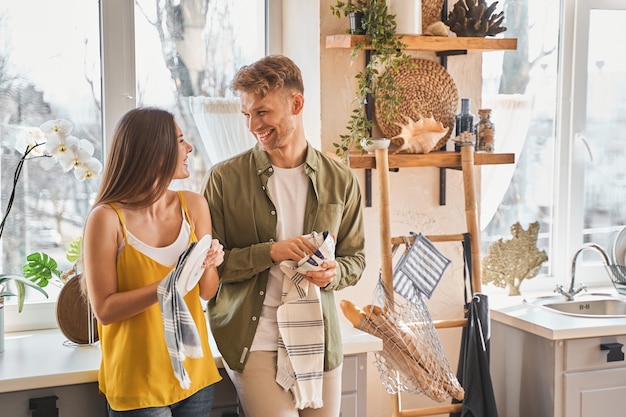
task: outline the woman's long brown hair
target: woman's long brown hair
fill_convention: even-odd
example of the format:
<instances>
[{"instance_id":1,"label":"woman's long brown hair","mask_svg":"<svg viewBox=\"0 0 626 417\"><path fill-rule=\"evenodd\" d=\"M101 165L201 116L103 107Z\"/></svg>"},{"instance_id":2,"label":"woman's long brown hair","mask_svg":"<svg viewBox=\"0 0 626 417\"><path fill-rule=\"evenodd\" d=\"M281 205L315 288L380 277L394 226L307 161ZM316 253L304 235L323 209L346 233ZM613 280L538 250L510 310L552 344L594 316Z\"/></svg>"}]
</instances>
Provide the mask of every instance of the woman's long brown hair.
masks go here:
<instances>
[{"instance_id":1,"label":"woman's long brown hair","mask_svg":"<svg viewBox=\"0 0 626 417\"><path fill-rule=\"evenodd\" d=\"M153 203L165 192L174 176L178 155L178 149L175 118L172 114L164 110L150 107L131 109L121 118L116 127L98 193L93 207L114 202L136 207L146 207Z\"/></svg>"}]
</instances>

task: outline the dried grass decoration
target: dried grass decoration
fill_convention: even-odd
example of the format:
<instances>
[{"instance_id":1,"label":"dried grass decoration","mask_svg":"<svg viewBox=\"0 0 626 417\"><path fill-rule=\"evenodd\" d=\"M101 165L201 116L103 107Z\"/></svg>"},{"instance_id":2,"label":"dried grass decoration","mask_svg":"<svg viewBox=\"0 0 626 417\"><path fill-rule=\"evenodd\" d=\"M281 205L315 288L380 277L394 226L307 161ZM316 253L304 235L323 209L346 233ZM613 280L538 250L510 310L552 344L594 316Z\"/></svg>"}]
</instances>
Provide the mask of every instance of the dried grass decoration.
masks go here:
<instances>
[{"instance_id":1,"label":"dried grass decoration","mask_svg":"<svg viewBox=\"0 0 626 417\"><path fill-rule=\"evenodd\" d=\"M458 93L454 81L443 66L433 61L422 59L413 59L411 63L401 66L393 75L397 86L400 90L401 103L399 109L403 120L386 121L380 113L381 106L377 102L375 108L375 116L377 124L384 136L392 139L391 149L400 150L417 153L426 153L444 148L454 126L456 109L458 104ZM420 133L429 133L431 141L433 132L437 137L437 142L426 152L422 150L416 151L410 148L421 148L424 142L420 139L410 138Z\"/></svg>"}]
</instances>

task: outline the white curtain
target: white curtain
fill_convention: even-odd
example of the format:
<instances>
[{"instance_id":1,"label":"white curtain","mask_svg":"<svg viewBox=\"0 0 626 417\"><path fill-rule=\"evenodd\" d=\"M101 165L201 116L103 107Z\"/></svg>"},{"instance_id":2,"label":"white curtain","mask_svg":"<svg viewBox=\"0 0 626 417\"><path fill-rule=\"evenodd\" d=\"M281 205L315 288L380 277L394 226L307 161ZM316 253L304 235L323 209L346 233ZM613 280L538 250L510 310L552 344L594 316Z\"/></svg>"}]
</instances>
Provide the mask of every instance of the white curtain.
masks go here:
<instances>
[{"instance_id":1,"label":"white curtain","mask_svg":"<svg viewBox=\"0 0 626 417\"><path fill-rule=\"evenodd\" d=\"M207 150L210 164L213 165L250 148L255 145L256 140L246 127L245 119L240 110L240 99L236 97L231 98L198 96L199 97L189 97L189 107L205 148Z\"/></svg>"},{"instance_id":2,"label":"white curtain","mask_svg":"<svg viewBox=\"0 0 626 417\"><path fill-rule=\"evenodd\" d=\"M480 224L482 230L489 224L508 188L514 173L525 142L530 122L532 106L532 98L528 96L518 94L506 95L483 96L482 108L492 108L491 120L494 124L495 128L494 144L496 153L515 153L515 164L493 165L484 165L481 169L481 193Z\"/></svg>"}]
</instances>

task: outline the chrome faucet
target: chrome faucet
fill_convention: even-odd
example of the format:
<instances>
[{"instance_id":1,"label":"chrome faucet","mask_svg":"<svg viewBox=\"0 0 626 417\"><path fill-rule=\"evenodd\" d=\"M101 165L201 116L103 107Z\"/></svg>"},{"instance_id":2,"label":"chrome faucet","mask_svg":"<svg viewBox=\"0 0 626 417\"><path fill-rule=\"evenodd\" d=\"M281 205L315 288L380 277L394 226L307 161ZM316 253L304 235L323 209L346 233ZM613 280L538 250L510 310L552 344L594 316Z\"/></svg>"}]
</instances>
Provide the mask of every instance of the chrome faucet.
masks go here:
<instances>
[{"instance_id":1,"label":"chrome faucet","mask_svg":"<svg viewBox=\"0 0 626 417\"><path fill-rule=\"evenodd\" d=\"M565 290L562 285L557 285L555 292L560 294L566 297L567 301L572 301L577 294L584 290L586 291L586 287L583 283L577 288L575 288L575 274L577 258L580 253L586 249L594 249L599 252L602 256L606 266L608 267L610 263L608 256L602 247L597 244L593 243L586 243L575 253L572 260L571 273L571 278L569 290Z\"/></svg>"}]
</instances>

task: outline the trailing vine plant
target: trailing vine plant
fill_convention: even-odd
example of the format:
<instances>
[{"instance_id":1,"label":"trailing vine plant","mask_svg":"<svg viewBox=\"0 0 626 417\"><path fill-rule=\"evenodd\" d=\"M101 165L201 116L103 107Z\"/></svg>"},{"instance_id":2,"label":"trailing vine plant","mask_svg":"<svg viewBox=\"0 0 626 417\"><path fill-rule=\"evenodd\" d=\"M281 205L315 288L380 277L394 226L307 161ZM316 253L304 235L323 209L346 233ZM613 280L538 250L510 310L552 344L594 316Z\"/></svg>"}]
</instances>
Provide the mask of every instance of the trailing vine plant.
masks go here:
<instances>
[{"instance_id":1,"label":"trailing vine plant","mask_svg":"<svg viewBox=\"0 0 626 417\"><path fill-rule=\"evenodd\" d=\"M361 37L352 49L351 59L355 59L361 52L367 49L371 49L371 56L365 66L355 77L357 81L357 88L354 99L355 105L346 126L348 133L340 135L340 142L333 143L336 155L346 160L351 150L355 148L364 151L360 145L361 138L370 138L374 124L368 114L368 102L381 106L379 113L390 123L394 123L400 120L401 88L397 86L393 74L403 64L412 65L411 56L405 52L407 46L402 40L402 36L397 35L397 26L394 15L388 13L386 2L382 0L350 0L346 2L339 0L335 4L330 6L331 13L339 18L348 16L352 13L361 13L361 24L365 35Z\"/></svg>"}]
</instances>

